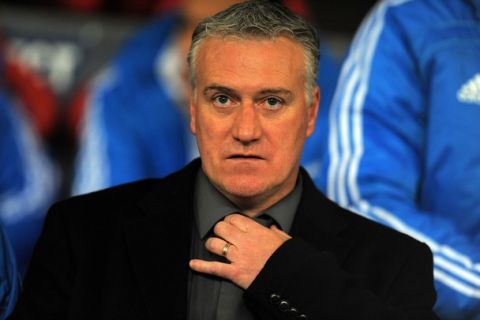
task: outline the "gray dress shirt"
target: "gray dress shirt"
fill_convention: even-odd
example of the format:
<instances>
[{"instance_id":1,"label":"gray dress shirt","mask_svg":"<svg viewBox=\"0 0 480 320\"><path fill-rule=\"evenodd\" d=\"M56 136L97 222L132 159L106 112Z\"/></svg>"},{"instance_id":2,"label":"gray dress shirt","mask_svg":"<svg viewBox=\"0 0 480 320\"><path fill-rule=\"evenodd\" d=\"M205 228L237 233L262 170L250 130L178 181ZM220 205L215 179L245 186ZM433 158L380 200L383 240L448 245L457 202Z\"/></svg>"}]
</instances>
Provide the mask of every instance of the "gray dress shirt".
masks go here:
<instances>
[{"instance_id":1,"label":"gray dress shirt","mask_svg":"<svg viewBox=\"0 0 480 320\"><path fill-rule=\"evenodd\" d=\"M255 319L243 300L243 290L231 282L217 277L197 273L192 271L189 280L189 320L251 320ZM207 251L204 246L206 239L213 235L213 228L216 223L231 213L244 213L232 203L213 186L200 168L195 184L194 205L195 220L192 241L191 257L211 261L227 261L223 258ZM253 218L258 222L264 225L268 223L263 217L273 221L279 228L288 233L295 215L301 196L302 190L301 175L299 175L295 188L285 197L261 214L262 218L258 217Z\"/></svg>"}]
</instances>

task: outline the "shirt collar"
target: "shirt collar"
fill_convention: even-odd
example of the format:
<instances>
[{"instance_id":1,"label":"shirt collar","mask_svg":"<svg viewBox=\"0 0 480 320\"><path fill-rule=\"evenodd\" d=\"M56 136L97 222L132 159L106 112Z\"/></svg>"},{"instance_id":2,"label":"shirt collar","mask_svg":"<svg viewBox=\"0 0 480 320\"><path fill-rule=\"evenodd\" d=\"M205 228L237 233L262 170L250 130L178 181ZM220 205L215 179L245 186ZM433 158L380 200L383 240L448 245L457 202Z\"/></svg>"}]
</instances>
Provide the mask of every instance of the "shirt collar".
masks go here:
<instances>
[{"instance_id":1,"label":"shirt collar","mask_svg":"<svg viewBox=\"0 0 480 320\"><path fill-rule=\"evenodd\" d=\"M244 213L239 208L218 191L208 179L202 169L199 169L195 183L195 194L194 198L195 204L195 218L200 238L204 238L217 222L221 220L227 215L235 212ZM302 181L301 174L299 174L295 188L285 197L267 209L263 212L272 217L275 221L285 232L289 232L302 194Z\"/></svg>"},{"instance_id":2,"label":"shirt collar","mask_svg":"<svg viewBox=\"0 0 480 320\"><path fill-rule=\"evenodd\" d=\"M288 233L290 229L301 198L303 187L301 174L299 174L294 189L285 197L264 211L267 214L275 220L282 230Z\"/></svg>"}]
</instances>

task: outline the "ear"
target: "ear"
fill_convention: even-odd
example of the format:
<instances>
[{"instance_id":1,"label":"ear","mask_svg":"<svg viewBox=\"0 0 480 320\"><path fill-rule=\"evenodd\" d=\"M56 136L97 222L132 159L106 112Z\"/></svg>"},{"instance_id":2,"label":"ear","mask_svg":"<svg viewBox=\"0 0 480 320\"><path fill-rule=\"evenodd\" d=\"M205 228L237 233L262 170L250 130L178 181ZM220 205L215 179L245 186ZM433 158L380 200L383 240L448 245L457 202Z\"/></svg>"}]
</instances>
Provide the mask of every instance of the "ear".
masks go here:
<instances>
[{"instance_id":1,"label":"ear","mask_svg":"<svg viewBox=\"0 0 480 320\"><path fill-rule=\"evenodd\" d=\"M311 103L312 104L307 107L307 126L306 137L310 137L314 131L319 108L320 96L320 88L316 85L314 89L313 98Z\"/></svg>"},{"instance_id":2,"label":"ear","mask_svg":"<svg viewBox=\"0 0 480 320\"><path fill-rule=\"evenodd\" d=\"M190 122L190 129L192 133L192 134L196 135L197 131L196 122L196 95L193 89L191 92L189 99Z\"/></svg>"}]
</instances>

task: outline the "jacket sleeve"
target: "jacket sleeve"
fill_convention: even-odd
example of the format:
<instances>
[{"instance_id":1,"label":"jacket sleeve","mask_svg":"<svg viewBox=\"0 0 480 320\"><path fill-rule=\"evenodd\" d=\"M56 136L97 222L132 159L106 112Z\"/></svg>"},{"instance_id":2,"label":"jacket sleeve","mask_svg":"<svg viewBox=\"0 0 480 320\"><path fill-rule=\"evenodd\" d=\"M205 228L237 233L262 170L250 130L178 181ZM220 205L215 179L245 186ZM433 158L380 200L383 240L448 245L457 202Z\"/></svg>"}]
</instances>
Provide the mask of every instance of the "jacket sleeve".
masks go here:
<instances>
[{"instance_id":1,"label":"jacket sleeve","mask_svg":"<svg viewBox=\"0 0 480 320\"><path fill-rule=\"evenodd\" d=\"M419 208L418 199L426 195L418 193L424 183L427 153L431 145L427 131L432 130L428 122L429 112L427 105L432 97L427 96L431 90L440 97L446 89L438 82L425 87L420 78L433 81L432 65L424 66L414 55L414 47L398 23L410 17L392 16L395 9L393 2L384 1L365 20L356 36L344 65L330 113L329 147L323 170L321 188L328 197L342 206L409 235L428 244L434 255L434 273L438 295L436 310L443 316L457 318L460 314L467 319L480 312L480 244L478 236L457 230L452 220L471 212L451 212L451 219L430 209ZM434 134L440 139L446 138L452 132L436 130ZM450 112L444 120L454 116ZM435 190L430 190L431 196L435 196Z\"/></svg>"},{"instance_id":2,"label":"jacket sleeve","mask_svg":"<svg viewBox=\"0 0 480 320\"><path fill-rule=\"evenodd\" d=\"M264 319L380 319L437 319L432 310L435 299L435 294L432 284L431 268L432 262L431 254L427 248L419 246L413 250L405 263L401 266L385 296L380 297L362 285L358 278L340 267L334 255L327 251L319 251L306 242L299 238L292 238L283 245L274 253L261 272L246 292L246 296L253 310ZM379 284L380 288L386 284Z\"/></svg>"}]
</instances>

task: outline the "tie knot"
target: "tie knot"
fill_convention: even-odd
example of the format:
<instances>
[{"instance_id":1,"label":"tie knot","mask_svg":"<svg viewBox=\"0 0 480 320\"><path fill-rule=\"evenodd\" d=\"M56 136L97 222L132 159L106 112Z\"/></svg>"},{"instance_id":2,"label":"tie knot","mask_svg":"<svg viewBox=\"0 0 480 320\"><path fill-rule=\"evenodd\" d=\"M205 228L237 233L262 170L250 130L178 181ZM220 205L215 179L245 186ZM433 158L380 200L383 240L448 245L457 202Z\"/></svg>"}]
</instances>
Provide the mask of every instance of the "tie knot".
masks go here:
<instances>
[{"instance_id":1,"label":"tie knot","mask_svg":"<svg viewBox=\"0 0 480 320\"><path fill-rule=\"evenodd\" d=\"M275 226L279 227L275 220L269 215L264 213L263 213L258 216L254 218L255 221L268 228L272 226L273 225L277 225Z\"/></svg>"}]
</instances>

